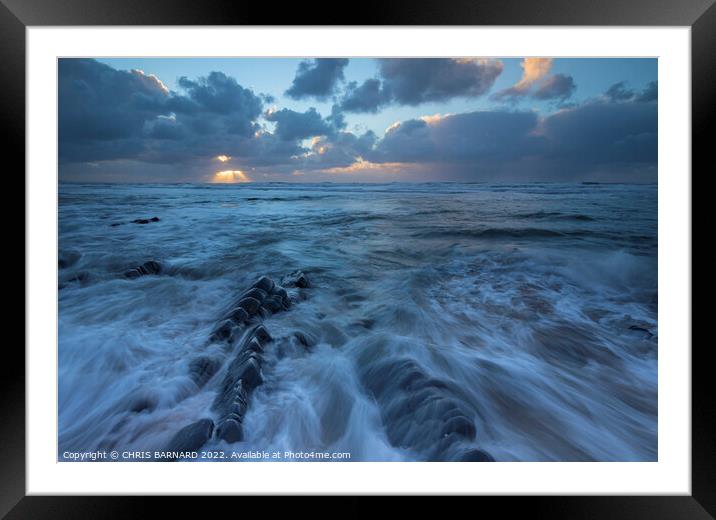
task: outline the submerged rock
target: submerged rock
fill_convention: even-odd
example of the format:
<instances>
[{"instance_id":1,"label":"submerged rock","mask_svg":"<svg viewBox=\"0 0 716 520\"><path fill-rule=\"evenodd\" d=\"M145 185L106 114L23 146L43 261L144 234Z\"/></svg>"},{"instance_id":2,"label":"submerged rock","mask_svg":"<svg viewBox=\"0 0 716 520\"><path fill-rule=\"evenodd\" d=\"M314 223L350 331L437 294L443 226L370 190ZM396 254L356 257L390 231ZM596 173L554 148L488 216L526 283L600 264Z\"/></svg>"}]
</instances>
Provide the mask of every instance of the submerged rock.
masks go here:
<instances>
[{"instance_id":1,"label":"submerged rock","mask_svg":"<svg viewBox=\"0 0 716 520\"><path fill-rule=\"evenodd\" d=\"M247 290L242 293L238 300L214 329L208 339L213 342L223 342L226 349L230 348L239 337L240 341L233 357L224 372L215 398L211 408L219 417L215 433L216 437L230 443L242 441L243 437L242 423L248 404L248 400L253 390L263 382L262 368L264 348L273 338L261 322L261 318L289 308L290 303L286 289L275 284L271 278L263 275ZM219 370L211 358L202 357L190 363L190 374L197 385L202 386Z\"/></svg>"},{"instance_id":2,"label":"submerged rock","mask_svg":"<svg viewBox=\"0 0 716 520\"><path fill-rule=\"evenodd\" d=\"M209 339L213 342L219 342L226 341L231 339L233 335L235 327L235 323L230 320L225 320L220 323L212 332Z\"/></svg>"},{"instance_id":3,"label":"submerged rock","mask_svg":"<svg viewBox=\"0 0 716 520\"><path fill-rule=\"evenodd\" d=\"M227 369L212 407L220 416L217 429L217 437L231 443L243 439L242 424L249 397L253 390L263 382L261 368L263 361L263 351L265 344L271 341L271 337L262 324L258 325L244 336L235 356Z\"/></svg>"},{"instance_id":4,"label":"submerged rock","mask_svg":"<svg viewBox=\"0 0 716 520\"><path fill-rule=\"evenodd\" d=\"M444 382L427 376L415 361L408 359L386 359L374 356L370 349L362 355L360 379L377 401L390 443L394 446L415 451L430 461L449 461L462 460L487 461L493 458L486 453L469 446L475 440L476 430L470 413Z\"/></svg>"},{"instance_id":5,"label":"submerged rock","mask_svg":"<svg viewBox=\"0 0 716 520\"><path fill-rule=\"evenodd\" d=\"M132 221L132 223L145 225L143 224L148 224L151 222L157 222L161 220L156 216L148 219L136 219Z\"/></svg>"},{"instance_id":6,"label":"submerged rock","mask_svg":"<svg viewBox=\"0 0 716 520\"><path fill-rule=\"evenodd\" d=\"M197 451L211 438L214 428L214 424L211 419L205 418L186 426L177 432L167 445L166 452L177 453ZM176 458L169 458L169 460L176 460Z\"/></svg>"},{"instance_id":7,"label":"submerged rock","mask_svg":"<svg viewBox=\"0 0 716 520\"><path fill-rule=\"evenodd\" d=\"M266 276L263 276L251 287L260 289L268 293L272 292L275 286L275 284L272 279Z\"/></svg>"},{"instance_id":8,"label":"submerged rock","mask_svg":"<svg viewBox=\"0 0 716 520\"><path fill-rule=\"evenodd\" d=\"M308 279L304 273L299 270L297 270L285 276L284 276L281 282L283 286L289 287L308 288L310 285Z\"/></svg>"},{"instance_id":9,"label":"submerged rock","mask_svg":"<svg viewBox=\"0 0 716 520\"><path fill-rule=\"evenodd\" d=\"M252 297L244 297L238 302L238 306L246 311L249 316L255 315L258 311L261 305L260 301Z\"/></svg>"},{"instance_id":10,"label":"submerged rock","mask_svg":"<svg viewBox=\"0 0 716 520\"><path fill-rule=\"evenodd\" d=\"M220 366L219 360L209 357L203 356L193 360L189 366L190 376L200 389L217 372Z\"/></svg>"},{"instance_id":11,"label":"submerged rock","mask_svg":"<svg viewBox=\"0 0 716 520\"><path fill-rule=\"evenodd\" d=\"M285 289L276 285L270 278L263 276L247 290L243 292L231 310L226 313L223 319L212 332L210 336L210 341L217 342L231 342L245 326L255 323L261 319L288 308L288 298Z\"/></svg>"},{"instance_id":12,"label":"submerged rock","mask_svg":"<svg viewBox=\"0 0 716 520\"><path fill-rule=\"evenodd\" d=\"M149 275L153 275L161 273L162 269L161 263L151 260L135 268L130 269L124 272L124 276L127 278L132 279L138 278L142 276Z\"/></svg>"}]
</instances>

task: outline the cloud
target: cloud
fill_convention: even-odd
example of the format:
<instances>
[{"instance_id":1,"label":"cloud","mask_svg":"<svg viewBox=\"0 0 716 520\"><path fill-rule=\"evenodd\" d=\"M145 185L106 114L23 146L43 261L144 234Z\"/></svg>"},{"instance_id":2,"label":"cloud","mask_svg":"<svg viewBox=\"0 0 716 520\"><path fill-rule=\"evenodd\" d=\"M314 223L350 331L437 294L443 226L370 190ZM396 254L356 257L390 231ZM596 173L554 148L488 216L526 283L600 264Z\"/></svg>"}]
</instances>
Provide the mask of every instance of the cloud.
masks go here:
<instances>
[{"instance_id":1,"label":"cloud","mask_svg":"<svg viewBox=\"0 0 716 520\"><path fill-rule=\"evenodd\" d=\"M572 77L561 74L556 74L545 79L536 91L531 95L536 99L544 100L555 99L565 99L571 96L575 90L576 86Z\"/></svg>"},{"instance_id":2,"label":"cloud","mask_svg":"<svg viewBox=\"0 0 716 520\"><path fill-rule=\"evenodd\" d=\"M599 99L540 118L532 111L485 111L410 120L393 125L365 158L373 163L398 163L419 165L432 164L434 174L449 172L452 180L571 180L589 178L605 180L655 180L657 160L657 108L655 103L636 102L620 102Z\"/></svg>"},{"instance_id":3,"label":"cloud","mask_svg":"<svg viewBox=\"0 0 716 520\"><path fill-rule=\"evenodd\" d=\"M167 101L168 93L165 86L154 76L148 76L139 70L119 71L92 60L74 59L59 61L59 132L62 140L86 140L105 141L127 138L139 134L146 120L162 114L156 107Z\"/></svg>"},{"instance_id":4,"label":"cloud","mask_svg":"<svg viewBox=\"0 0 716 520\"><path fill-rule=\"evenodd\" d=\"M351 165L359 158L367 156L371 154L378 137L371 131L367 131L361 135L357 135L350 132L339 132L331 136L321 136L313 139L310 150L303 156L304 163L303 168L324 169L347 167Z\"/></svg>"},{"instance_id":5,"label":"cloud","mask_svg":"<svg viewBox=\"0 0 716 520\"><path fill-rule=\"evenodd\" d=\"M224 152L223 147L239 145L241 141L251 139L258 128L257 120L263 111L261 98L221 72L212 72L206 77L193 80L183 77L177 82L184 93L171 92L158 78L138 70L124 71L118 70L91 59L73 59L59 59L58 71L59 135L59 162L103 161L125 159L138 159L153 162L169 162L188 159L208 153L215 156Z\"/></svg>"},{"instance_id":6,"label":"cloud","mask_svg":"<svg viewBox=\"0 0 716 520\"><path fill-rule=\"evenodd\" d=\"M276 123L275 133L281 140L300 140L316 136L325 135L333 132L333 128L325 121L315 108L312 107L304 113L294 111L289 109L273 110L268 111L265 115L266 120Z\"/></svg>"},{"instance_id":7,"label":"cloud","mask_svg":"<svg viewBox=\"0 0 716 520\"><path fill-rule=\"evenodd\" d=\"M382 88L380 80L373 78L366 80L359 86L357 82L353 82L349 83L345 92L340 101L340 109L347 112L368 113L375 113L385 104L390 103L390 95Z\"/></svg>"},{"instance_id":8,"label":"cloud","mask_svg":"<svg viewBox=\"0 0 716 520\"><path fill-rule=\"evenodd\" d=\"M285 93L290 97L294 99L300 99L311 97L321 100L324 100L333 94L339 81L344 79L343 71L348 63L348 59L318 58L310 61L303 61L299 65L291 86Z\"/></svg>"},{"instance_id":9,"label":"cloud","mask_svg":"<svg viewBox=\"0 0 716 520\"><path fill-rule=\"evenodd\" d=\"M347 112L375 113L383 107L391 103L414 106L429 102L445 101L459 97L476 97L484 95L492 86L503 69L502 62L493 59L413 58L398 59L397 58L378 59L379 69L379 78L366 79L362 84L350 82L340 100L340 108Z\"/></svg>"},{"instance_id":10,"label":"cloud","mask_svg":"<svg viewBox=\"0 0 716 520\"><path fill-rule=\"evenodd\" d=\"M178 91L171 91L157 78L137 70L119 71L93 60L60 59L59 68L60 179L69 180L213 181L229 177L234 180L288 179L292 173L300 173L303 180L322 179L341 174L343 180L381 180L381 172L395 179L479 181L484 180L656 180L657 84L652 82L639 92L619 83L597 98L543 116L534 111L498 109L456 114L425 115L393 124L380 136L370 132L348 131L341 107L352 95L353 110L372 111L389 87L391 103L481 92L489 87L466 82L450 90L433 77L424 78L409 94L396 88L397 79L387 87L382 76L377 81L378 102L367 103L370 92L350 83L346 93L325 118L314 107L302 112L285 108L264 110L262 97L219 71L198 79L180 78ZM551 99L574 89L571 77L534 72L529 95L543 95ZM404 78L417 73L414 64L397 66ZM452 71L453 77L474 74L473 63L466 70ZM461 62L447 65L447 69L466 66Z\"/></svg>"},{"instance_id":11,"label":"cloud","mask_svg":"<svg viewBox=\"0 0 716 520\"><path fill-rule=\"evenodd\" d=\"M658 89L657 82L653 81L647 84L645 88L638 92L633 90L627 86L626 82L621 81L610 86L608 90L605 93L605 97L614 102L626 101L643 102L648 102L657 101L658 97Z\"/></svg>"},{"instance_id":12,"label":"cloud","mask_svg":"<svg viewBox=\"0 0 716 520\"><path fill-rule=\"evenodd\" d=\"M410 120L391 126L376 148L370 159L376 162L454 162L512 160L540 150L543 138L534 134L538 124L538 116L533 112L482 111L461 114Z\"/></svg>"},{"instance_id":13,"label":"cloud","mask_svg":"<svg viewBox=\"0 0 716 520\"><path fill-rule=\"evenodd\" d=\"M384 88L395 102L405 105L416 105L427 102L447 100L456 97L477 97L486 93L503 70L503 66L500 61L489 59L456 59L428 58L422 59L408 58L406 59L379 59L379 66Z\"/></svg>"},{"instance_id":14,"label":"cloud","mask_svg":"<svg viewBox=\"0 0 716 520\"><path fill-rule=\"evenodd\" d=\"M521 64L523 71L521 79L511 87L501 90L492 96L492 100L515 102L524 97L529 97L540 100L565 99L569 98L575 90L576 86L571 76L560 74L549 76L553 63L553 58L524 58Z\"/></svg>"},{"instance_id":15,"label":"cloud","mask_svg":"<svg viewBox=\"0 0 716 520\"><path fill-rule=\"evenodd\" d=\"M545 77L549 72L553 63L553 58L526 58L522 60L523 75L520 81L512 88L525 91L538 81Z\"/></svg>"}]
</instances>

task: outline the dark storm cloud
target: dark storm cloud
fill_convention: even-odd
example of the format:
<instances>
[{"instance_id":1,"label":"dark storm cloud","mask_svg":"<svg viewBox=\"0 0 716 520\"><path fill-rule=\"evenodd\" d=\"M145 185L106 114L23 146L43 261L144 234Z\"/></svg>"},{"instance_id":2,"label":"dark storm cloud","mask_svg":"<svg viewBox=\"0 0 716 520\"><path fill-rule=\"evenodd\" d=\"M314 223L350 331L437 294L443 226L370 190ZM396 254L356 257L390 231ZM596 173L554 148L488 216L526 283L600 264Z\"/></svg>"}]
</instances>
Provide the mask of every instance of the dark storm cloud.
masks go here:
<instances>
[{"instance_id":1,"label":"dark storm cloud","mask_svg":"<svg viewBox=\"0 0 716 520\"><path fill-rule=\"evenodd\" d=\"M211 72L208 76L194 81L184 77L179 78L178 83L186 92L189 99L196 103L200 108L210 112L221 114L239 114L251 120L256 119L261 112L262 103L260 98L251 91L239 85L233 77L229 77L221 72Z\"/></svg>"},{"instance_id":2,"label":"dark storm cloud","mask_svg":"<svg viewBox=\"0 0 716 520\"><path fill-rule=\"evenodd\" d=\"M542 119L533 112L513 112L503 111L477 112L417 120L406 121L389 129L369 156L370 161L381 163L427 163L461 165L458 174L461 180L478 180L487 174L505 178L517 178L524 176L537 180L569 180L578 179L595 172L653 171L657 161L657 104L636 101L620 102L593 100L583 105L559 111Z\"/></svg>"},{"instance_id":3,"label":"dark storm cloud","mask_svg":"<svg viewBox=\"0 0 716 520\"><path fill-rule=\"evenodd\" d=\"M333 132L333 128L325 121L315 108L311 108L303 113L294 111L289 109L285 109L270 111L265 114L265 120L276 123L275 134L283 140L301 140L311 137L329 134Z\"/></svg>"},{"instance_id":4,"label":"dark storm cloud","mask_svg":"<svg viewBox=\"0 0 716 520\"><path fill-rule=\"evenodd\" d=\"M657 164L657 131L658 127L657 108L656 103L626 102L619 103L595 101L570 109L560 111L546 118L543 124L544 133L551 143L550 156L556 157L575 168L585 168L610 164Z\"/></svg>"},{"instance_id":5,"label":"dark storm cloud","mask_svg":"<svg viewBox=\"0 0 716 520\"><path fill-rule=\"evenodd\" d=\"M145 121L164 113L159 107L168 100L168 92L158 79L138 71L119 71L93 60L77 59L64 59L59 61L58 79L59 85L59 131L60 139L70 143L84 140L103 141L130 138L141 133Z\"/></svg>"},{"instance_id":6,"label":"dark storm cloud","mask_svg":"<svg viewBox=\"0 0 716 520\"><path fill-rule=\"evenodd\" d=\"M485 94L492 86L503 69L502 63L495 60L470 59L432 58L420 59L416 58L396 59L379 59L379 78L366 79L361 85L355 82L349 83L340 101L340 108L347 112L374 113L387 104L394 103L402 105L418 105L423 103L445 101L458 97L477 97Z\"/></svg>"},{"instance_id":7,"label":"dark storm cloud","mask_svg":"<svg viewBox=\"0 0 716 520\"><path fill-rule=\"evenodd\" d=\"M489 112L485 111L453 115L425 120L409 120L389 129L376 148L372 159L388 162L451 162L511 160L544 150L544 138L534 134L538 124L538 116L532 112Z\"/></svg>"},{"instance_id":8,"label":"dark storm cloud","mask_svg":"<svg viewBox=\"0 0 716 520\"><path fill-rule=\"evenodd\" d=\"M343 79L343 71L348 63L348 59L339 59L319 58L313 60L300 62L299 66L291 86L285 93L290 97L296 99L311 97L321 100L325 99L334 93L338 82Z\"/></svg>"},{"instance_id":9,"label":"dark storm cloud","mask_svg":"<svg viewBox=\"0 0 716 520\"><path fill-rule=\"evenodd\" d=\"M379 59L380 74L383 79L383 87L398 104L413 105L431 101L443 101L456 97L474 97L483 95L489 90L503 69L502 63L495 60L453 59L413 59Z\"/></svg>"},{"instance_id":10,"label":"dark storm cloud","mask_svg":"<svg viewBox=\"0 0 716 520\"><path fill-rule=\"evenodd\" d=\"M250 90L242 87L232 78L220 72L213 72L206 77L195 80L180 78L179 83L187 95L171 92L155 77L139 71L120 71L91 59L61 59L58 66L59 88L59 155L61 161L90 161L145 158L152 161L173 160L179 155L190 156L213 151L219 145L251 138L257 127L256 121L262 111L262 100Z\"/></svg>"}]
</instances>

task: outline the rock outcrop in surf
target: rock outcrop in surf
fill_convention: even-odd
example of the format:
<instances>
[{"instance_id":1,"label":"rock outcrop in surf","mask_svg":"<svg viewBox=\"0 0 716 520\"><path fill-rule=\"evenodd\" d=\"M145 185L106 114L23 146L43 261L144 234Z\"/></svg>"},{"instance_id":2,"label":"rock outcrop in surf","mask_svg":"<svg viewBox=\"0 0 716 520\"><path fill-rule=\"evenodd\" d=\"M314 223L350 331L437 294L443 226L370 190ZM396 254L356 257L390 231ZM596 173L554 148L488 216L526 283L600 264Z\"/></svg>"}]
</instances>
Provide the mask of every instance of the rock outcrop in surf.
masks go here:
<instances>
[{"instance_id":1,"label":"rock outcrop in surf","mask_svg":"<svg viewBox=\"0 0 716 520\"><path fill-rule=\"evenodd\" d=\"M263 382L263 377L261 372L264 348L272 339L264 327L259 324L247 332L241 341L236 355L229 365L220 386L219 391L212 406L212 410L219 414L216 436L230 443L241 441L243 437L242 422L248 406L248 400L253 390Z\"/></svg>"},{"instance_id":2,"label":"rock outcrop in surf","mask_svg":"<svg viewBox=\"0 0 716 520\"><path fill-rule=\"evenodd\" d=\"M361 381L378 403L389 442L394 446L414 451L417 455L428 461L490 461L494 460L489 454L474 447L476 429L468 411L464 410L457 398L445 382L428 376L415 361L405 358L383 358L368 348L362 357L360 372Z\"/></svg>"},{"instance_id":3,"label":"rock outcrop in surf","mask_svg":"<svg viewBox=\"0 0 716 520\"><path fill-rule=\"evenodd\" d=\"M143 219L143 218L133 220L132 223L146 225L144 224L148 224L152 222L157 222L161 220L159 218L155 216L147 219Z\"/></svg>"},{"instance_id":4,"label":"rock outcrop in surf","mask_svg":"<svg viewBox=\"0 0 716 520\"><path fill-rule=\"evenodd\" d=\"M363 387L377 402L389 441L393 446L411 451L424 460L435 461L494 461L489 454L475 447L476 430L471 411L466 410L459 397L447 382L429 376L414 359L389 357L377 352L377 347L364 349L359 361L359 374ZM208 355L198 357L189 364L190 375L198 387L202 387L218 373L220 377L217 392L210 411L216 418L216 422L205 419L185 427L174 436L167 451L185 452L197 450L212 437L231 443L244 440L243 422L253 392L263 381L264 351L273 340L262 320L274 313L289 309L291 301L286 290L265 275L238 297L210 334L209 343L219 343L233 352L222 374L221 361ZM282 284L300 289L309 287L308 279L302 271L295 271L282 279ZM312 342L302 332L294 333L300 345L309 346Z\"/></svg>"},{"instance_id":5,"label":"rock outcrop in surf","mask_svg":"<svg viewBox=\"0 0 716 520\"><path fill-rule=\"evenodd\" d=\"M213 342L226 342L230 343L238 337L242 331L247 326L273 314L290 308L291 303L287 291L282 287L276 285L270 278L263 276L237 299L212 332L209 339Z\"/></svg>"},{"instance_id":6,"label":"rock outcrop in surf","mask_svg":"<svg viewBox=\"0 0 716 520\"><path fill-rule=\"evenodd\" d=\"M236 345L235 352L222 377L211 410L218 418L215 426L211 420L211 432L207 435L208 428L206 423L197 422L185 427L174 436L167 451L177 452L196 451L213 436L229 443L243 441L243 421L252 391L263 382L262 368L264 348L273 340L262 321L273 314L290 308L291 302L288 292L267 276L262 276L231 305L209 336L209 343L222 343L227 350ZM190 376L198 387L203 387L220 370L221 360L208 356L199 356L189 363ZM308 278L301 271L300 278L304 287L308 285Z\"/></svg>"},{"instance_id":7,"label":"rock outcrop in surf","mask_svg":"<svg viewBox=\"0 0 716 520\"><path fill-rule=\"evenodd\" d=\"M150 260L134 268L128 270L124 272L124 277L131 279L133 279L148 275L153 275L161 273L162 269L162 265L158 262L153 260Z\"/></svg>"},{"instance_id":8,"label":"rock outcrop in surf","mask_svg":"<svg viewBox=\"0 0 716 520\"><path fill-rule=\"evenodd\" d=\"M214 424L212 420L208 418L204 418L188 425L178 431L170 441L166 449L169 455L166 460L173 461L180 459L182 454L199 450L211 437L214 430Z\"/></svg>"}]
</instances>

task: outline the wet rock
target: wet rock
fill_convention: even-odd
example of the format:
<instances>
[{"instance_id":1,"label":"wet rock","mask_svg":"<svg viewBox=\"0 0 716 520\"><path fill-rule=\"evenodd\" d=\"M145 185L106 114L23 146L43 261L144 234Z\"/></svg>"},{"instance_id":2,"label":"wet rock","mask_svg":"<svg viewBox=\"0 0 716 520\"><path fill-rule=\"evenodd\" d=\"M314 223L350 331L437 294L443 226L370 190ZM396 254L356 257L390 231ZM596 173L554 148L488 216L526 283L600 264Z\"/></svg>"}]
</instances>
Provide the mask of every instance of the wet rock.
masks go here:
<instances>
[{"instance_id":1,"label":"wet rock","mask_svg":"<svg viewBox=\"0 0 716 520\"><path fill-rule=\"evenodd\" d=\"M260 289L268 293L272 292L275 286L275 284L272 279L266 276L263 276L251 287Z\"/></svg>"},{"instance_id":2,"label":"wet rock","mask_svg":"<svg viewBox=\"0 0 716 520\"><path fill-rule=\"evenodd\" d=\"M235 307L225 315L224 320L215 328L210 337L211 341L226 341L232 344L236 338L241 338L235 350L236 353L224 372L211 409L218 414L216 437L230 443L237 442L243 439L242 424L249 398L254 389L263 382L262 370L264 347L273 340L268 331L260 322L260 317L264 317L287 308L288 295L284 289L278 286L268 277L262 276L247 291L243 293ZM197 366L197 372L203 373L203 366ZM254 324L253 328L245 329L248 324Z\"/></svg>"},{"instance_id":3,"label":"wet rock","mask_svg":"<svg viewBox=\"0 0 716 520\"><path fill-rule=\"evenodd\" d=\"M138 278L142 276L149 275L155 275L161 273L162 269L161 263L151 260L135 268L130 269L124 272L124 276L127 278L132 279Z\"/></svg>"},{"instance_id":4,"label":"wet rock","mask_svg":"<svg viewBox=\"0 0 716 520\"><path fill-rule=\"evenodd\" d=\"M238 306L242 308L247 312L249 316L251 316L257 313L260 307L260 301L252 297L246 297L239 300Z\"/></svg>"},{"instance_id":5,"label":"wet rock","mask_svg":"<svg viewBox=\"0 0 716 520\"><path fill-rule=\"evenodd\" d=\"M200 449L211 437L214 429L214 424L211 419L205 418L184 427L176 433L167 446L166 451L176 453L196 451Z\"/></svg>"},{"instance_id":6,"label":"wet rock","mask_svg":"<svg viewBox=\"0 0 716 520\"><path fill-rule=\"evenodd\" d=\"M494 458L486 452L482 450L476 449L472 449L467 451L460 456L459 460L463 462L494 462Z\"/></svg>"},{"instance_id":7,"label":"wet rock","mask_svg":"<svg viewBox=\"0 0 716 520\"><path fill-rule=\"evenodd\" d=\"M243 431L241 423L240 423L234 419L227 419L221 423L217 429L216 434L217 438L221 439L229 443L239 442L243 440Z\"/></svg>"},{"instance_id":8,"label":"wet rock","mask_svg":"<svg viewBox=\"0 0 716 520\"><path fill-rule=\"evenodd\" d=\"M387 359L368 349L362 354L360 376L362 382L378 403L390 443L397 447L413 450L431 461L463 460L468 446L474 441L476 434L475 425L468 410L445 382L429 377L416 362L410 359ZM474 452L470 457L479 458L478 450L471 448Z\"/></svg>"},{"instance_id":9,"label":"wet rock","mask_svg":"<svg viewBox=\"0 0 716 520\"><path fill-rule=\"evenodd\" d=\"M261 289L257 288L253 288L248 291L242 295L242 298L250 297L255 299L260 302L262 302L268 296L267 292Z\"/></svg>"},{"instance_id":10,"label":"wet rock","mask_svg":"<svg viewBox=\"0 0 716 520\"><path fill-rule=\"evenodd\" d=\"M210 341L215 342L227 341L227 340L231 339L234 328L234 324L229 320L225 320L218 325L212 332L210 336Z\"/></svg>"},{"instance_id":11,"label":"wet rock","mask_svg":"<svg viewBox=\"0 0 716 520\"><path fill-rule=\"evenodd\" d=\"M220 417L217 435L228 442L236 442L241 439L241 426L247 406L248 399L253 390L263 382L261 367L263 360L262 356L264 345L271 341L271 337L263 325L258 325L244 336L235 357L231 362L227 369L212 407L214 411L218 412Z\"/></svg>"},{"instance_id":12,"label":"wet rock","mask_svg":"<svg viewBox=\"0 0 716 520\"><path fill-rule=\"evenodd\" d=\"M136 219L132 221L132 223L145 225L143 224L148 224L151 222L158 222L160 219L157 217L151 217L153 218L145 219Z\"/></svg>"},{"instance_id":13,"label":"wet rock","mask_svg":"<svg viewBox=\"0 0 716 520\"><path fill-rule=\"evenodd\" d=\"M272 313L279 312L285 308L283 301L280 297L271 295L262 302L262 307Z\"/></svg>"},{"instance_id":14,"label":"wet rock","mask_svg":"<svg viewBox=\"0 0 716 520\"><path fill-rule=\"evenodd\" d=\"M132 412L139 413L146 410L150 412L154 410L158 404L156 398L146 395L136 395L131 401L128 409Z\"/></svg>"},{"instance_id":15,"label":"wet rock","mask_svg":"<svg viewBox=\"0 0 716 520\"><path fill-rule=\"evenodd\" d=\"M189 365L189 372L192 379L201 389L209 380L218 370L220 366L220 362L216 359L204 356L194 359Z\"/></svg>"},{"instance_id":16,"label":"wet rock","mask_svg":"<svg viewBox=\"0 0 716 520\"><path fill-rule=\"evenodd\" d=\"M288 294L286 290L282 287L276 286L271 294L272 297L280 299L285 309L288 309L290 306L290 299Z\"/></svg>"},{"instance_id":17,"label":"wet rock","mask_svg":"<svg viewBox=\"0 0 716 520\"><path fill-rule=\"evenodd\" d=\"M226 319L230 319L237 324L243 324L249 320L249 315L245 309L241 307L236 307L226 315Z\"/></svg>"},{"instance_id":18,"label":"wet rock","mask_svg":"<svg viewBox=\"0 0 716 520\"><path fill-rule=\"evenodd\" d=\"M267 330L263 325L258 325L253 331L254 338L258 340L262 345L272 341L272 337Z\"/></svg>"},{"instance_id":19,"label":"wet rock","mask_svg":"<svg viewBox=\"0 0 716 520\"><path fill-rule=\"evenodd\" d=\"M297 270L283 277L281 284L286 287L290 287L307 288L310 286L308 279L305 274L301 270Z\"/></svg>"}]
</instances>

